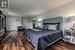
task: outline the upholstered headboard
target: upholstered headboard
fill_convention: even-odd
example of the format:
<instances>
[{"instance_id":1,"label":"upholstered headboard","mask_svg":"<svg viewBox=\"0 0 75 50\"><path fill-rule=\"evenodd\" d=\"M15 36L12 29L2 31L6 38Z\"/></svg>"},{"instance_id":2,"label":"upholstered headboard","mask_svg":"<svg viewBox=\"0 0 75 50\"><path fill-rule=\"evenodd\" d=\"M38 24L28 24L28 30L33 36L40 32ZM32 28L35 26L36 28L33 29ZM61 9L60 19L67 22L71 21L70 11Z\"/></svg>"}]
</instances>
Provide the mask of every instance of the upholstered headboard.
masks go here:
<instances>
[{"instance_id":1,"label":"upholstered headboard","mask_svg":"<svg viewBox=\"0 0 75 50\"><path fill-rule=\"evenodd\" d=\"M54 26L55 27L54 25L57 25L56 28L57 26L57 30L62 30L62 28L63 18L61 17L54 17L56 18L51 18L43 19L43 25L49 26L48 25L53 25L52 27ZM47 27L49 28L51 27Z\"/></svg>"}]
</instances>

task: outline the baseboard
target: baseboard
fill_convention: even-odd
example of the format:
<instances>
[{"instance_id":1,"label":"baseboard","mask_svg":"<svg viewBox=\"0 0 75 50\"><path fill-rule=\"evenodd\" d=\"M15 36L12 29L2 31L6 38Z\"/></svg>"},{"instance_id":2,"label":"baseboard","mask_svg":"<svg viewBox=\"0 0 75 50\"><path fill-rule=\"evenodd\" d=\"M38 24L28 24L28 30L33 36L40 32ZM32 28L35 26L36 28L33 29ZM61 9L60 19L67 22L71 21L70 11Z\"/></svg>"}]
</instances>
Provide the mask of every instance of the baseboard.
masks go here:
<instances>
[{"instance_id":1,"label":"baseboard","mask_svg":"<svg viewBox=\"0 0 75 50\"><path fill-rule=\"evenodd\" d=\"M18 30L7 30L7 32L13 32Z\"/></svg>"}]
</instances>

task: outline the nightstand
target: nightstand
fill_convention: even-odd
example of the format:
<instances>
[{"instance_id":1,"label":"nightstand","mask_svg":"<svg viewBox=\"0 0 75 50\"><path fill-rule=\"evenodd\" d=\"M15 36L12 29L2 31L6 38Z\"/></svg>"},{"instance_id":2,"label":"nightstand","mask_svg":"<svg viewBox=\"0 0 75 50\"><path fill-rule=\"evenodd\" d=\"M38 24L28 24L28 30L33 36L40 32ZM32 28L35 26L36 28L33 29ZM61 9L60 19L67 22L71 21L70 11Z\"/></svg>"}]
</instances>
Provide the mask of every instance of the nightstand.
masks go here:
<instances>
[{"instance_id":1,"label":"nightstand","mask_svg":"<svg viewBox=\"0 0 75 50\"><path fill-rule=\"evenodd\" d=\"M66 42L70 42L69 43L75 44L75 35L73 31L65 31L64 38L62 39Z\"/></svg>"}]
</instances>

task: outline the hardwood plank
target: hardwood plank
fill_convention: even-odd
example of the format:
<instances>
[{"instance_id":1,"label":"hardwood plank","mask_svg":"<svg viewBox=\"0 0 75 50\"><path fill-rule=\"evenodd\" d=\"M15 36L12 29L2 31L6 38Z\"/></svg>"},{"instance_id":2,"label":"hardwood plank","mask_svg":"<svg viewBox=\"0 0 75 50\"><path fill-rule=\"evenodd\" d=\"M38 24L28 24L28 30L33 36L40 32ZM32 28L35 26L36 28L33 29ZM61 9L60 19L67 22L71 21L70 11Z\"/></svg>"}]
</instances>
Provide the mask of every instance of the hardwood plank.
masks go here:
<instances>
[{"instance_id":1,"label":"hardwood plank","mask_svg":"<svg viewBox=\"0 0 75 50\"><path fill-rule=\"evenodd\" d=\"M0 42L0 50L34 50L31 48L33 48L26 40L25 42L25 38L24 40L21 35L17 32L10 32L5 34L7 34L7 35L4 40L3 39L1 44Z\"/></svg>"},{"instance_id":2,"label":"hardwood plank","mask_svg":"<svg viewBox=\"0 0 75 50\"><path fill-rule=\"evenodd\" d=\"M75 50L75 45L68 43L65 42L61 40L62 41L59 41L48 47L47 50Z\"/></svg>"}]
</instances>

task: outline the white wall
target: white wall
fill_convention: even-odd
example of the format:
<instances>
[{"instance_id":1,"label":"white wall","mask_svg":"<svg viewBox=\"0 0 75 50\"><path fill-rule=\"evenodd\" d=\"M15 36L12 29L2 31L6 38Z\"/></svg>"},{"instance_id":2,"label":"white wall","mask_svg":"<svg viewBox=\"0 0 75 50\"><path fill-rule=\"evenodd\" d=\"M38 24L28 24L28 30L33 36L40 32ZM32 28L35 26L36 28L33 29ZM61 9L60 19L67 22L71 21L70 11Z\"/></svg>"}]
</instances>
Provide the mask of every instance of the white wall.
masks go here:
<instances>
[{"instance_id":1,"label":"white wall","mask_svg":"<svg viewBox=\"0 0 75 50\"><path fill-rule=\"evenodd\" d=\"M64 20L64 30L68 30L73 27L73 25L75 22L75 16L68 16L70 17L65 17Z\"/></svg>"},{"instance_id":2,"label":"white wall","mask_svg":"<svg viewBox=\"0 0 75 50\"><path fill-rule=\"evenodd\" d=\"M64 23L64 28L67 29L71 27L71 22L66 22L67 19L65 19L67 15L68 16L74 16L75 14L75 1L73 2L71 2L65 5L60 6L60 7L55 8L51 10L47 10L49 11L43 13L39 15L38 14L38 19L43 18L43 19L48 17L52 18L55 17L64 16L63 20L64 19L65 20ZM8 21L7 25L8 23L7 28L9 30L16 30L17 28L17 23L18 25L22 23L19 21L19 23L16 19L16 17L9 17L7 21ZM27 28L32 28L32 22L31 18L23 18L22 21L23 26ZM13 23L14 23L14 24L13 25ZM11 25L12 25L12 26L11 27Z\"/></svg>"},{"instance_id":3,"label":"white wall","mask_svg":"<svg viewBox=\"0 0 75 50\"><path fill-rule=\"evenodd\" d=\"M32 19L31 18L23 17L22 18L22 23L25 29L26 28L33 28L32 25Z\"/></svg>"},{"instance_id":4,"label":"white wall","mask_svg":"<svg viewBox=\"0 0 75 50\"><path fill-rule=\"evenodd\" d=\"M64 21L64 27L63 25L64 29L68 29L72 27L73 21L67 22L66 23L67 17L71 16L75 16L75 1L73 2L71 2L67 4L63 5L59 7L57 7L51 10L47 10L49 11L43 13L38 16L40 19L40 17L43 18L52 18L62 16ZM72 19L74 20L73 17Z\"/></svg>"},{"instance_id":5,"label":"white wall","mask_svg":"<svg viewBox=\"0 0 75 50\"><path fill-rule=\"evenodd\" d=\"M16 18L17 22L17 26L22 26L22 22L21 17L16 17L17 19Z\"/></svg>"},{"instance_id":6,"label":"white wall","mask_svg":"<svg viewBox=\"0 0 75 50\"><path fill-rule=\"evenodd\" d=\"M21 23L21 17L17 17L11 16L8 15L6 23L7 31L17 30L17 26L23 25Z\"/></svg>"}]
</instances>

